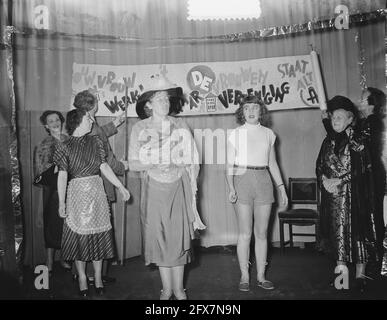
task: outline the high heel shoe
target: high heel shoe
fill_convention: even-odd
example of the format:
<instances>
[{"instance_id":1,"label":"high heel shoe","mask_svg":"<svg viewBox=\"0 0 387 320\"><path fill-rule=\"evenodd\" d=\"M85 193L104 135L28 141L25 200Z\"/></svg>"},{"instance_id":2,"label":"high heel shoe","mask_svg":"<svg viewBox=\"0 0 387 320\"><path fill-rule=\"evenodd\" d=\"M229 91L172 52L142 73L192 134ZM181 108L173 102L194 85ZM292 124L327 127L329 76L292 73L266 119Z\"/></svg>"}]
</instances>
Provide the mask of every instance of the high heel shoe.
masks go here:
<instances>
[{"instance_id":1,"label":"high heel shoe","mask_svg":"<svg viewBox=\"0 0 387 320\"><path fill-rule=\"evenodd\" d=\"M78 280L79 292L78 290L79 296L83 299L88 299L89 297L89 291L88 286L87 279L84 280L86 280L84 284L84 282L80 280L79 276L78 275ZM81 289L82 287L86 287L85 289Z\"/></svg>"},{"instance_id":2,"label":"high heel shoe","mask_svg":"<svg viewBox=\"0 0 387 320\"><path fill-rule=\"evenodd\" d=\"M93 283L96 295L99 296L103 296L105 293L105 289L103 285L103 281L101 281L102 286L97 286L97 284L95 280L95 279L94 277L94 281Z\"/></svg>"},{"instance_id":3,"label":"high heel shoe","mask_svg":"<svg viewBox=\"0 0 387 320\"><path fill-rule=\"evenodd\" d=\"M99 287L95 286L95 292L97 296L103 296L105 293L105 288L103 287Z\"/></svg>"},{"instance_id":4,"label":"high heel shoe","mask_svg":"<svg viewBox=\"0 0 387 320\"><path fill-rule=\"evenodd\" d=\"M87 289L83 290L79 290L79 296L83 299L88 299L89 297L89 290Z\"/></svg>"}]
</instances>

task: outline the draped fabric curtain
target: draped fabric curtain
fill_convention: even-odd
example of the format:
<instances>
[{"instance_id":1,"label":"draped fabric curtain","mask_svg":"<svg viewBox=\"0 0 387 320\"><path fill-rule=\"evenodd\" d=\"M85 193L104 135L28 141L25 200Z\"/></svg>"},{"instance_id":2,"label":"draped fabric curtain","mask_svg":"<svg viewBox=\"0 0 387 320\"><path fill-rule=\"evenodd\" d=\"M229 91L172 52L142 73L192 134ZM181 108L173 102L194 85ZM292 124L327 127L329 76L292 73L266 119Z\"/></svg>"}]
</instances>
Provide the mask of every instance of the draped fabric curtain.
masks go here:
<instances>
[{"instance_id":1,"label":"draped fabric curtain","mask_svg":"<svg viewBox=\"0 0 387 320\"><path fill-rule=\"evenodd\" d=\"M341 30L329 29L247 41L230 41L220 36L232 34L238 39L238 34L270 27L303 23L325 17L333 18L336 5L343 4L348 6L349 13L370 12L384 7L384 1L369 1L356 3L352 1L273 1L261 0L262 18L252 20L200 21L187 21L187 1L176 0L48 1L28 1L16 0L14 4L14 25L19 32L15 34L16 93L18 112L20 156L22 166L23 198L27 242L26 263L35 263L43 259L42 207L40 190L31 185L33 148L46 134L37 119L45 109L54 109L66 112L70 109L72 90L72 63L116 65L129 65L232 61L309 54L312 45L319 54L328 99L338 94L347 96L356 102L361 98L360 80L365 78L367 86L385 88L385 21L361 24ZM276 148L278 161L285 181L290 177L314 177L315 160L325 133L321 123L320 111L315 109L272 111L272 128L277 136ZM203 164L199 175L198 208L207 228L201 237L201 245L206 246L235 244L237 239L237 225L234 209L227 199L227 189L223 165ZM129 206L126 229L127 239L126 257L138 255L141 250L141 238L139 222L139 178L134 174L130 174L128 186L133 195L133 201ZM230 129L238 126L233 115L185 117L186 122L193 129ZM48 30L36 30L34 23L39 25L39 19L34 19L33 11L36 6L44 4L48 9ZM123 204L119 199L113 208L117 244L121 242ZM110 140L117 157L122 158L125 140L124 130L120 129L119 133ZM277 207L274 207L269 238L274 242L278 240ZM216 151L217 143L212 146L203 145L203 158ZM129 121L129 134L132 125L138 120L132 117ZM110 121L108 116L97 120L102 124Z\"/></svg>"}]
</instances>

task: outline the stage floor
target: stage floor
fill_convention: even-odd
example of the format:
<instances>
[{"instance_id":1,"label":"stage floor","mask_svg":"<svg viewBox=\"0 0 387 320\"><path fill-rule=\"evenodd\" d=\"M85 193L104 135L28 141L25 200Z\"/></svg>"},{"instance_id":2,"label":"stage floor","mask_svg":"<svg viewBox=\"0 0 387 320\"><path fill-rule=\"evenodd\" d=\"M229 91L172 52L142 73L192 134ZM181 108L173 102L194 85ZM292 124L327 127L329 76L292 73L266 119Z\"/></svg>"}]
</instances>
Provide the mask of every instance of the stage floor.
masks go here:
<instances>
[{"instance_id":1,"label":"stage floor","mask_svg":"<svg viewBox=\"0 0 387 320\"><path fill-rule=\"evenodd\" d=\"M387 299L387 279L382 277L369 282L368 290L361 294L353 289L353 275L349 279L349 290L338 290L328 284L334 277L334 263L325 256L308 247L304 249L296 248L287 248L283 256L277 247L270 249L270 262L267 273L267 278L275 284L276 289L267 292L256 285L255 261L251 265L251 271L250 292L238 292L239 272L235 246L229 247L195 248L195 261L187 267L185 285L189 299L199 300L285 300L310 299L314 300L339 299ZM161 284L158 269L145 266L140 256L125 261L125 266L115 265L111 266L109 275L116 278L116 282L106 285L106 294L102 297L92 297L92 299L125 300L157 300L160 294ZM51 290L38 290L34 288L33 274L31 269L25 269L25 283L22 289L23 298L32 299L78 299L77 292L77 283L73 281L71 273L65 271L56 265L52 277ZM350 273L354 271L350 268Z\"/></svg>"}]
</instances>

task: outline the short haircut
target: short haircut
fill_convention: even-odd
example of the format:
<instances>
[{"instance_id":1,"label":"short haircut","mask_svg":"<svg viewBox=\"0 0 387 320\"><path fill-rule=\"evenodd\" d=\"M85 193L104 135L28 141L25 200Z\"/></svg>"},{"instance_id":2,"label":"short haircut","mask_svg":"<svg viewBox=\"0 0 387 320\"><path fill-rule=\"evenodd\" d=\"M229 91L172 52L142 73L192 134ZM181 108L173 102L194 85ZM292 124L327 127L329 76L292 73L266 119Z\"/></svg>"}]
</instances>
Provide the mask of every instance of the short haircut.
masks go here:
<instances>
[{"instance_id":1,"label":"short haircut","mask_svg":"<svg viewBox=\"0 0 387 320\"><path fill-rule=\"evenodd\" d=\"M84 116L86 115L87 111L83 109L73 109L67 113L66 120L66 129L69 135L72 135L75 130L80 124L81 123Z\"/></svg>"}]
</instances>

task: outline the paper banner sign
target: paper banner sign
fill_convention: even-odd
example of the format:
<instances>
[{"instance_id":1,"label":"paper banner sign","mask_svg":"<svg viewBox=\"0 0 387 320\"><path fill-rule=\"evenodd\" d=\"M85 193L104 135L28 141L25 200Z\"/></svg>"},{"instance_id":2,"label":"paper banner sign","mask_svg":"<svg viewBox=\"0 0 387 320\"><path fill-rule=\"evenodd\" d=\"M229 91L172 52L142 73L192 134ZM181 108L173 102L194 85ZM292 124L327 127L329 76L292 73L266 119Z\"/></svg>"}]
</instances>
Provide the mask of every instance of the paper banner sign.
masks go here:
<instances>
[{"instance_id":1,"label":"paper banner sign","mask_svg":"<svg viewBox=\"0 0 387 320\"><path fill-rule=\"evenodd\" d=\"M180 115L201 115L234 113L238 106L239 99L243 95L257 95L267 106L269 110L277 110L301 108L319 107L318 94L312 64L311 55L303 55L228 62L185 63L181 64L121 65L73 64L72 85L72 104L75 94L80 91L88 89L97 95L99 102L98 116L108 116L117 115L123 112L125 103L125 87L128 87L128 117L136 117L135 106L137 99L141 94L149 89L149 81L151 76L157 74L163 74L172 82L182 87L186 98L186 102Z\"/></svg>"}]
</instances>

